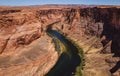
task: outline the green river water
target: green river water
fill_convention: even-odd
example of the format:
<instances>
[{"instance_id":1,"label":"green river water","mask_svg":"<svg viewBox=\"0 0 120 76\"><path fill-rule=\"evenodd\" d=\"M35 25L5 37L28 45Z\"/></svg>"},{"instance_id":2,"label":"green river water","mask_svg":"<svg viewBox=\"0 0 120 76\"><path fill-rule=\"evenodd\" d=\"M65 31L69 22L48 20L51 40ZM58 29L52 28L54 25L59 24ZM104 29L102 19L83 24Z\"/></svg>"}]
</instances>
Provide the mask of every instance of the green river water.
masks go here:
<instances>
[{"instance_id":1,"label":"green river water","mask_svg":"<svg viewBox=\"0 0 120 76\"><path fill-rule=\"evenodd\" d=\"M81 49L75 44L69 40L67 39L61 34L57 31L53 30L47 30L47 34L53 39L52 42L54 43L56 51L58 52L59 58L56 64L55 65L45 76L82 76L81 70L82 68L83 62L83 58L82 60L83 54L82 49Z\"/></svg>"}]
</instances>

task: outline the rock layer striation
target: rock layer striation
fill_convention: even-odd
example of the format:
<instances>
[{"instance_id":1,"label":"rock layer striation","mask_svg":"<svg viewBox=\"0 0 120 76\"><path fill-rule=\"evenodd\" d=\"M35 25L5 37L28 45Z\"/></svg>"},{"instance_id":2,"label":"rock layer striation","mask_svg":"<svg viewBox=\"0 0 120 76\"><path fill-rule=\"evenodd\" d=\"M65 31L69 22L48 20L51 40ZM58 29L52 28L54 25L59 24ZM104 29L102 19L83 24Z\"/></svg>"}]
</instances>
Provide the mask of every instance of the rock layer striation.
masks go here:
<instances>
[{"instance_id":1,"label":"rock layer striation","mask_svg":"<svg viewBox=\"0 0 120 76\"><path fill-rule=\"evenodd\" d=\"M85 58L85 64L83 72L84 76L110 76L111 73L112 75L113 76L119 76L120 74L120 42L120 7L118 6L76 6L52 5L45 5L47 6L21 7L0 7L0 61L0 75L3 76L43 76L53 67L56 62L58 58L58 55L54 48L54 45L51 43L52 39L47 36L45 31L48 25L53 25L53 29L58 30L65 36L71 39L76 43L83 49Z\"/></svg>"}]
</instances>

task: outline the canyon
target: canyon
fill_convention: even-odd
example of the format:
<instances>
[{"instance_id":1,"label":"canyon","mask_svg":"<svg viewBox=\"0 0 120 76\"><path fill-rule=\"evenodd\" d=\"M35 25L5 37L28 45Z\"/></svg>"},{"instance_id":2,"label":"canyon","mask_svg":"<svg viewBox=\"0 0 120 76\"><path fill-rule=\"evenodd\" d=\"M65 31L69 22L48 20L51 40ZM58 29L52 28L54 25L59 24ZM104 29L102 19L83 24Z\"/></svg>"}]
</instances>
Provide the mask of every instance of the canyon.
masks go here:
<instances>
[{"instance_id":1,"label":"canyon","mask_svg":"<svg viewBox=\"0 0 120 76\"><path fill-rule=\"evenodd\" d=\"M82 74L82 76L120 76L120 6L91 6L69 5L44 5L42 6L23 6L15 7L11 6L7 7L3 6L0 7L0 76L45 76L54 66L58 60L60 56L55 47L53 41L52 37L48 36L46 32L47 28L51 25L53 30L56 30L65 37L72 42L81 48L83 52L83 56L84 64L82 70L81 68Z\"/></svg>"}]
</instances>

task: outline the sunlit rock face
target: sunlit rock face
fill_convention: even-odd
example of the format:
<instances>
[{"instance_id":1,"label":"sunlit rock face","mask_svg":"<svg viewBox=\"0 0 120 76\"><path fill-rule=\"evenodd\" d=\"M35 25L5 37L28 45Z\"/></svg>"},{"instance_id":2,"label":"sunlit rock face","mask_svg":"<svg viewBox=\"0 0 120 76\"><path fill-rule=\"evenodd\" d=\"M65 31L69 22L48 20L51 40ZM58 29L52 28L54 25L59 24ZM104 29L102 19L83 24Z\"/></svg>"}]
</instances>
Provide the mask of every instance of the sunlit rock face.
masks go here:
<instances>
[{"instance_id":1,"label":"sunlit rock face","mask_svg":"<svg viewBox=\"0 0 120 76\"><path fill-rule=\"evenodd\" d=\"M52 39L48 36L46 35L45 31L48 25L52 24L53 25L52 29L59 30L62 34L76 42L83 50L85 54L85 64L84 68L83 73L86 76L110 76L110 72L114 76L119 76L120 74L120 68L119 70L120 60L120 7L106 6L68 6L60 5L56 6L40 6L30 7L32 6L26 7L0 7L0 76L43 76L53 67L56 62L58 58L58 54L55 50L53 43L51 43Z\"/></svg>"}]
</instances>

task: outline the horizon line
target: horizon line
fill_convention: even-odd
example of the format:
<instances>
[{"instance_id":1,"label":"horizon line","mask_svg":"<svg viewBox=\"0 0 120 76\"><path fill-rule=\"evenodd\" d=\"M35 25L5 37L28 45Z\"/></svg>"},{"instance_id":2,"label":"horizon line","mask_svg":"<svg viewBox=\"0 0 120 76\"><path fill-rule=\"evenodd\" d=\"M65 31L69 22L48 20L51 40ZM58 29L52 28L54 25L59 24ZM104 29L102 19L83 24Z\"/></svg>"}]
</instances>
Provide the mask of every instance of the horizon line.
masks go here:
<instances>
[{"instance_id":1,"label":"horizon line","mask_svg":"<svg viewBox=\"0 0 120 76\"><path fill-rule=\"evenodd\" d=\"M26 5L0 5L1 6L7 6L5 7L10 6L10 7L19 6L38 6L51 5L49 6L56 5L74 5L83 6L81 5L90 6L120 6L120 5L112 4L114 5L108 4L68 4L70 3L66 4L56 4L52 3L54 4L38 4L34 5L36 4L32 4L28 5L30 4Z\"/></svg>"}]
</instances>

